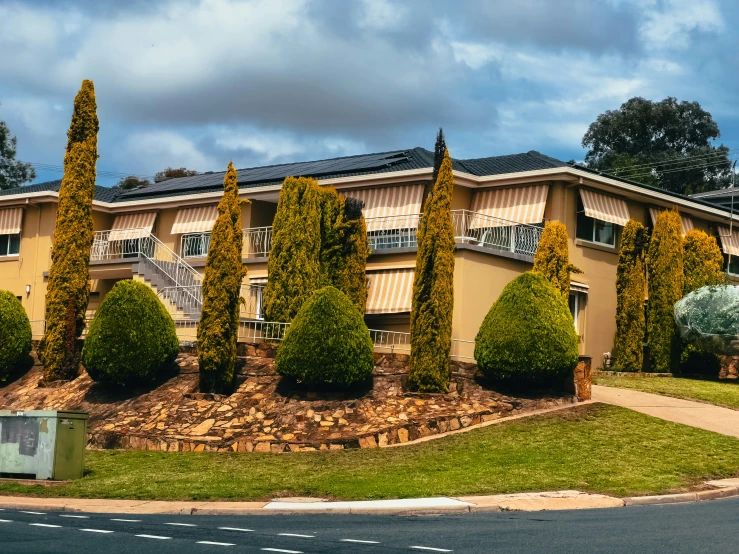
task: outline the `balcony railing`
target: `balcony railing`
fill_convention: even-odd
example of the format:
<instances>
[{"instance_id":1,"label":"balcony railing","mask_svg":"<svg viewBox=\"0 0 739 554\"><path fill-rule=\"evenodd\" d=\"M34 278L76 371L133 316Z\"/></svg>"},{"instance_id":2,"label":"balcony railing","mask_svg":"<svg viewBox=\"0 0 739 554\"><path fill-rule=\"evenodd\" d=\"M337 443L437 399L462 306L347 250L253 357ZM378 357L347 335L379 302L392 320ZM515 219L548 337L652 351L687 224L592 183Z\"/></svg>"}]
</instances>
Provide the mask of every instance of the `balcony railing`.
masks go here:
<instances>
[{"instance_id":1,"label":"balcony railing","mask_svg":"<svg viewBox=\"0 0 739 554\"><path fill-rule=\"evenodd\" d=\"M203 299L201 284L187 287L166 287L158 290L157 294L173 318L183 317L188 318L196 318L200 316L202 305L191 302L191 298ZM240 318L245 319L264 320L263 301L265 284L258 285L242 285L240 294L243 301L240 305L239 314Z\"/></svg>"},{"instance_id":2,"label":"balcony railing","mask_svg":"<svg viewBox=\"0 0 739 554\"><path fill-rule=\"evenodd\" d=\"M272 226L244 229L244 258L259 258L268 257L272 244Z\"/></svg>"},{"instance_id":3,"label":"balcony railing","mask_svg":"<svg viewBox=\"0 0 739 554\"><path fill-rule=\"evenodd\" d=\"M455 242L459 243L476 245L486 249L507 251L513 253L531 256L535 255L544 225L533 225L516 223L480 213L463 210L453 210L452 216L455 233Z\"/></svg>"}]
</instances>

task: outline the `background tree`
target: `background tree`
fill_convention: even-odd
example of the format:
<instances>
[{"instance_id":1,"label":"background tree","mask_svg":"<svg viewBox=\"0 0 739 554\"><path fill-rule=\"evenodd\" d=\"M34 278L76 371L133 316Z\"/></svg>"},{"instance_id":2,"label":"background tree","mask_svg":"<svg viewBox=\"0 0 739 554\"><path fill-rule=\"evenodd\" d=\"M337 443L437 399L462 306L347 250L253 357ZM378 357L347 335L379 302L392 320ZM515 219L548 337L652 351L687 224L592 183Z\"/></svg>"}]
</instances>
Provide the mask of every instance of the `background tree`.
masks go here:
<instances>
[{"instance_id":1,"label":"background tree","mask_svg":"<svg viewBox=\"0 0 739 554\"><path fill-rule=\"evenodd\" d=\"M230 161L224 180L224 194L218 205L218 216L212 231L202 288L203 294L203 305L197 332L200 379L201 392L230 393L233 382L238 334L240 294L242 282L247 273L242 263L243 232L237 173Z\"/></svg>"},{"instance_id":2,"label":"background tree","mask_svg":"<svg viewBox=\"0 0 739 554\"><path fill-rule=\"evenodd\" d=\"M643 347L646 326L644 306L646 287L645 258L648 241L647 229L640 223L631 218L624 227L621 239L616 281L617 299L616 321L617 329L615 339L616 361L621 371L643 371Z\"/></svg>"},{"instance_id":3,"label":"background tree","mask_svg":"<svg viewBox=\"0 0 739 554\"><path fill-rule=\"evenodd\" d=\"M199 172L194 170L190 170L183 167L177 168L168 167L164 170L156 173L154 179L156 183L164 181L169 179L176 178L194 176L199 174Z\"/></svg>"},{"instance_id":4,"label":"background tree","mask_svg":"<svg viewBox=\"0 0 739 554\"><path fill-rule=\"evenodd\" d=\"M683 242L680 215L675 211L664 211L658 215L649 245L647 259L649 291L648 310L648 342L651 365L655 372L670 372L677 369L681 349L674 317L674 305L682 296L684 283L683 264Z\"/></svg>"},{"instance_id":5,"label":"background tree","mask_svg":"<svg viewBox=\"0 0 739 554\"><path fill-rule=\"evenodd\" d=\"M365 311L367 298L366 261L370 254L365 221L362 215L363 203L357 199L340 197L334 189L325 187L321 189L322 198L321 207L321 252L320 257L322 286L332 285L346 294L362 315Z\"/></svg>"},{"instance_id":6,"label":"background tree","mask_svg":"<svg viewBox=\"0 0 739 554\"><path fill-rule=\"evenodd\" d=\"M569 263L568 238L566 226L558 221L551 221L546 223L538 245L534 260L534 271L541 273L554 285L563 298L567 299L570 291L570 273L583 273L580 269Z\"/></svg>"},{"instance_id":7,"label":"background tree","mask_svg":"<svg viewBox=\"0 0 739 554\"><path fill-rule=\"evenodd\" d=\"M273 240L268 263L268 279L264 294L264 308L266 320L273 322L291 322L306 299L319 288L321 279L320 264L321 230L321 195L319 185L314 179L302 177L287 177L283 183L273 224Z\"/></svg>"},{"instance_id":8,"label":"background tree","mask_svg":"<svg viewBox=\"0 0 739 554\"><path fill-rule=\"evenodd\" d=\"M638 97L633 97L616 110L610 110L598 116L597 120L591 124L582 141L582 146L590 148L585 157L585 164L590 168L605 171L620 177L628 178L675 192L686 194L712 190L727 185L730 172L729 149L722 145L716 147L711 143L720 137L719 128L709 112L703 110L698 102L679 102L671 96L657 103Z\"/></svg>"},{"instance_id":9,"label":"background tree","mask_svg":"<svg viewBox=\"0 0 739 554\"><path fill-rule=\"evenodd\" d=\"M146 179L142 179L135 176L129 176L122 179L115 185L112 188L124 190L132 190L132 189L148 187L151 183Z\"/></svg>"},{"instance_id":10,"label":"background tree","mask_svg":"<svg viewBox=\"0 0 739 554\"><path fill-rule=\"evenodd\" d=\"M409 384L412 388L421 392L447 392L449 381L449 357L451 346L451 337L453 306L454 251L455 247L451 208L453 185L452 162L446 150L434 187L426 201L417 235L418 249L413 287L412 308L410 321L411 337L411 350ZM439 138L443 141L443 135L439 132Z\"/></svg>"},{"instance_id":11,"label":"background tree","mask_svg":"<svg viewBox=\"0 0 739 554\"><path fill-rule=\"evenodd\" d=\"M59 193L51 266L49 272L46 300L46 330L40 350L45 369L45 380L70 379L77 375L79 363L79 352L76 346L76 340L83 331L90 290L89 269L90 252L94 236L92 210L96 174L98 121L93 81L85 80L74 101L74 109L68 135L68 142L64 163L64 173Z\"/></svg>"},{"instance_id":12,"label":"background tree","mask_svg":"<svg viewBox=\"0 0 739 554\"><path fill-rule=\"evenodd\" d=\"M16 160L17 142L17 137L11 137L9 129L4 121L0 121L0 190L3 190L17 187L26 182L35 179L36 175L35 171L30 163L26 163Z\"/></svg>"},{"instance_id":13,"label":"background tree","mask_svg":"<svg viewBox=\"0 0 739 554\"><path fill-rule=\"evenodd\" d=\"M684 265L684 282L683 295L705 286L725 284L725 276L723 270L724 258L715 238L700 230L691 230L686 234L683 245ZM716 376L720 370L720 358L714 353L706 351L699 346L682 341L682 349L680 361L680 372L692 374L701 373Z\"/></svg>"}]
</instances>

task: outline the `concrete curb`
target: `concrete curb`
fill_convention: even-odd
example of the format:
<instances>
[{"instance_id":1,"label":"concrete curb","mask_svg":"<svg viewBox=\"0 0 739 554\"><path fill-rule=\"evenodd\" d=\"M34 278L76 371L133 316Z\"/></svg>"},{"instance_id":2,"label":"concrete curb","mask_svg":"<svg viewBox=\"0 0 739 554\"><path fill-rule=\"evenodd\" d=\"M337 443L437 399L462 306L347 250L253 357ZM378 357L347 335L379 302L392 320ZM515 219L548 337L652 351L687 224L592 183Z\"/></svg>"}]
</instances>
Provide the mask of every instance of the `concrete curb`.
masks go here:
<instances>
[{"instance_id":1,"label":"concrete curb","mask_svg":"<svg viewBox=\"0 0 739 554\"><path fill-rule=\"evenodd\" d=\"M424 498L377 501L335 502L305 499L292 502L279 501L267 502L196 502L83 499L19 497L0 497L0 509L123 514L231 515L247 516L268 515L345 514L380 515L433 515L512 511L534 512L539 511L614 508L629 506L643 506L698 502L739 496L739 485L735 485L736 479L710 482L717 488L701 491L667 495L618 498L599 494L592 494L579 491L558 491L481 496Z\"/></svg>"}]
</instances>

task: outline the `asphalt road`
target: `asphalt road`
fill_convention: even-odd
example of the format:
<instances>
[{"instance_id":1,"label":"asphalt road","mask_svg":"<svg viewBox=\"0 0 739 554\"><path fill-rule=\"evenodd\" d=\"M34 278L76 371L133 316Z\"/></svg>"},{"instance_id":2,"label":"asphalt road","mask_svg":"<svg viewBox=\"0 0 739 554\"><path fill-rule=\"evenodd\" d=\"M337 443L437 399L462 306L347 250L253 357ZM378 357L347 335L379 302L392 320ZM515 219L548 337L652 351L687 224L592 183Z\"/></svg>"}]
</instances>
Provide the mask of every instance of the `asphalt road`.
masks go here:
<instances>
[{"instance_id":1,"label":"asphalt road","mask_svg":"<svg viewBox=\"0 0 739 554\"><path fill-rule=\"evenodd\" d=\"M549 554L572 553L665 553L736 552L739 548L739 499L734 498L701 503L610 509L529 513L513 512L426 516L305 515L295 516L194 516L85 514L0 510L0 553L19 553L178 553L249 552L306 553L373 553L420 552L511 553L545 552Z\"/></svg>"}]
</instances>

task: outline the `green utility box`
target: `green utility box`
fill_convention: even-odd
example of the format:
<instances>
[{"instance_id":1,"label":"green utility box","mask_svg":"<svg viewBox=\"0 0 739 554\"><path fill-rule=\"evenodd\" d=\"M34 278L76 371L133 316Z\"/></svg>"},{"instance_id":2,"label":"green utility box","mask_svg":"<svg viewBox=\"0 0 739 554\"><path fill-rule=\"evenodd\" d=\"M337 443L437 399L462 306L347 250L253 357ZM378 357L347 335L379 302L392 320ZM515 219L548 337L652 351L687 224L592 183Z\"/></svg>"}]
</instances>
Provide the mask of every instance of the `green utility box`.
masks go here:
<instances>
[{"instance_id":1,"label":"green utility box","mask_svg":"<svg viewBox=\"0 0 739 554\"><path fill-rule=\"evenodd\" d=\"M42 479L65 480L82 478L84 469L84 455L87 439L87 422L88 414L82 412L43 410L16 411L0 410L0 476Z\"/></svg>"}]
</instances>

